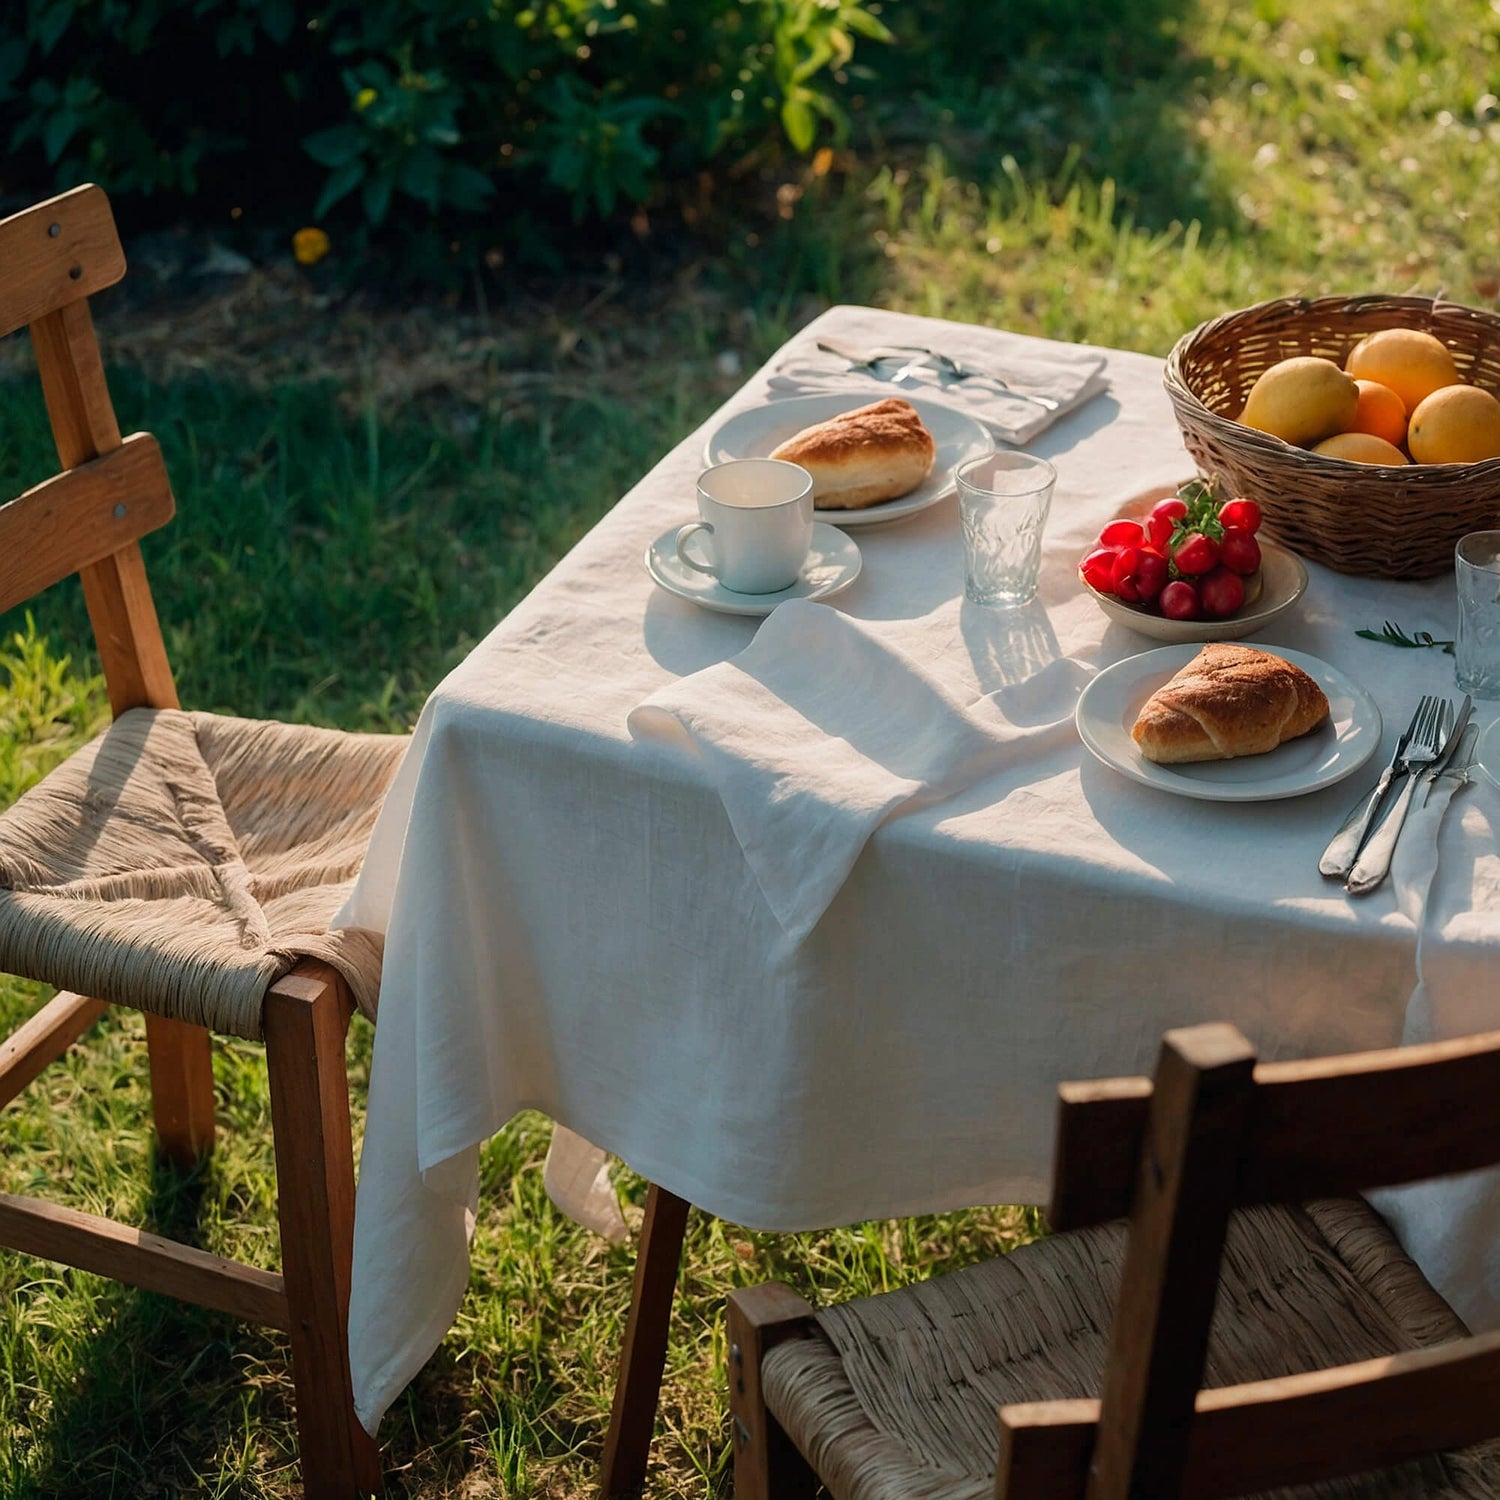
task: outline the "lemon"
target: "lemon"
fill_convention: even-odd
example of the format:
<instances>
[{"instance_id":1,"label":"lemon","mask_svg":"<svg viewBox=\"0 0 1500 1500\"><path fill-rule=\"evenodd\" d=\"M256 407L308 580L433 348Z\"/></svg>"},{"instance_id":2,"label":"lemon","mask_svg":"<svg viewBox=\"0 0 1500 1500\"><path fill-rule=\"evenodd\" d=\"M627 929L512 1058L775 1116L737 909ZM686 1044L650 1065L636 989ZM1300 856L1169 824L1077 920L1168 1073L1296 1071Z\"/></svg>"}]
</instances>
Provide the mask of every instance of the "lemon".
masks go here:
<instances>
[{"instance_id":1,"label":"lemon","mask_svg":"<svg viewBox=\"0 0 1500 1500\"><path fill-rule=\"evenodd\" d=\"M1312 451L1317 454L1356 463L1382 465L1405 465L1408 461L1402 451L1381 437L1361 432L1343 432L1328 438L1314 446Z\"/></svg>"},{"instance_id":2,"label":"lemon","mask_svg":"<svg viewBox=\"0 0 1500 1500\"><path fill-rule=\"evenodd\" d=\"M1401 398L1408 414L1412 413L1425 397L1437 389L1458 383L1461 379L1452 355L1445 345L1433 335L1416 329L1393 328L1378 331L1366 337L1351 350L1345 362L1346 373L1357 380L1369 380L1387 386Z\"/></svg>"},{"instance_id":3,"label":"lemon","mask_svg":"<svg viewBox=\"0 0 1500 1500\"><path fill-rule=\"evenodd\" d=\"M1411 415L1408 443L1413 459L1423 463L1465 463L1500 457L1500 402L1489 392L1478 387L1464 384L1442 387L1426 397Z\"/></svg>"},{"instance_id":4,"label":"lemon","mask_svg":"<svg viewBox=\"0 0 1500 1500\"><path fill-rule=\"evenodd\" d=\"M1346 429L1354 420L1358 405L1358 390L1353 379L1330 360L1309 356L1298 356L1278 362L1263 372L1251 388L1239 421L1246 425L1271 434L1294 444L1305 445Z\"/></svg>"}]
</instances>

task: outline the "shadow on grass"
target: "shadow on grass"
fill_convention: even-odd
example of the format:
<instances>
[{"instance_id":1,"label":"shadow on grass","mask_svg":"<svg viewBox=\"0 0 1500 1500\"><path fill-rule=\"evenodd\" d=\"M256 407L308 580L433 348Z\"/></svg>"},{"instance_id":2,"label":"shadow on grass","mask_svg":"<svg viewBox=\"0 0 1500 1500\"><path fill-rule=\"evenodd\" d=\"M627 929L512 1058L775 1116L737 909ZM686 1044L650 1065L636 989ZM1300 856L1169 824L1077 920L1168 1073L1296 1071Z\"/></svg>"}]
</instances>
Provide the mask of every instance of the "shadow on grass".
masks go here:
<instances>
[{"instance_id":1,"label":"shadow on grass","mask_svg":"<svg viewBox=\"0 0 1500 1500\"><path fill-rule=\"evenodd\" d=\"M294 1462L284 1342L277 1336L212 1311L119 1283L100 1282L91 1325L72 1345L69 1379L55 1383L50 1408L28 1435L35 1458L13 1500L41 1500L45 1497L140 1497L263 1493L263 1477ZM142 1227L182 1243L195 1244L211 1166L183 1175L160 1163L154 1169Z\"/></svg>"},{"instance_id":2,"label":"shadow on grass","mask_svg":"<svg viewBox=\"0 0 1500 1500\"><path fill-rule=\"evenodd\" d=\"M985 221L1039 279L1062 282L1068 261L1118 261L1123 241L1177 236L1191 223L1190 242L1242 236L1248 227L1233 185L1200 133L1198 112L1217 87L1212 23L1197 0L978 0L960 7L945 0L903 0L883 17L896 32L893 46L864 48L845 91L854 125L846 172L807 173L789 182L773 172L777 217L769 231L729 228L720 252L731 282L770 334L789 332L829 303L892 304L975 322L995 300L997 286L963 289L965 270L978 275L971 252L986 244ZM1076 312L1048 307L1044 288L1006 308L1014 326L1060 338L1081 337ZM913 252L923 260L916 270L900 269Z\"/></svg>"},{"instance_id":3,"label":"shadow on grass","mask_svg":"<svg viewBox=\"0 0 1500 1500\"><path fill-rule=\"evenodd\" d=\"M864 54L879 81L871 88L873 116L890 140L936 141L966 170L984 172L1001 152L1011 154L1028 176L1054 177L1072 155L1084 176L1115 181L1124 203L1148 228L1196 217L1208 230L1240 222L1229 198L1213 189L1205 154L1193 131L1190 96L1203 89L1213 66L1184 46L1183 35L1198 6L1194 0L977 0L958 7L945 0L904 0L891 16L899 43Z\"/></svg>"}]
</instances>

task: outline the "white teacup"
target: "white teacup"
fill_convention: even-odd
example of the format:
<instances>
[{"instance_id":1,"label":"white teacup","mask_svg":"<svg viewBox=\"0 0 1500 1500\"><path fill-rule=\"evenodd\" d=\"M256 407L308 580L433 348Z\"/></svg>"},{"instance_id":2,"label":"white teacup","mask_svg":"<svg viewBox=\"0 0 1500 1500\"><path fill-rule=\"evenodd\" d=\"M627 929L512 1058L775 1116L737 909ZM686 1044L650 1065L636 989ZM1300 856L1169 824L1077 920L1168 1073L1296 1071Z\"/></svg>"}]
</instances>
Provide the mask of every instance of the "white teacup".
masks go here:
<instances>
[{"instance_id":1,"label":"white teacup","mask_svg":"<svg viewBox=\"0 0 1500 1500\"><path fill-rule=\"evenodd\" d=\"M812 543L813 511L812 478L804 468L782 460L755 458L725 462L705 470L698 479L697 496L701 520L682 526L676 534L676 555L685 566L715 578L727 589L744 594L767 594L789 588L799 577ZM701 530L708 538L709 564L689 553L686 543Z\"/></svg>"}]
</instances>

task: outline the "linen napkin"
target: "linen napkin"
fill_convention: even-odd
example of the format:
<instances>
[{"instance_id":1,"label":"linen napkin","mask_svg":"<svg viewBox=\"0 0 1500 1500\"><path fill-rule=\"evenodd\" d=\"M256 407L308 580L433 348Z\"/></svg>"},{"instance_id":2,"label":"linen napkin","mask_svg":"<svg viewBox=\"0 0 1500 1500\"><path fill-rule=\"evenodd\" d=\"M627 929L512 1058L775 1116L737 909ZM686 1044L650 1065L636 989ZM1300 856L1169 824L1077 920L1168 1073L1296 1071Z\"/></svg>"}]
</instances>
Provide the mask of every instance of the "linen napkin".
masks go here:
<instances>
[{"instance_id":1,"label":"linen napkin","mask_svg":"<svg viewBox=\"0 0 1500 1500\"><path fill-rule=\"evenodd\" d=\"M924 365L898 384L850 368L849 359L818 349L816 342L798 342L771 374L768 385L773 396L847 391L876 401L890 396L913 396L955 409L985 423L1001 440L1024 445L1060 418L1105 389L1104 355L1086 348L987 329L964 329L947 323L917 329L910 337L887 334L894 342L920 344L974 369L975 373L955 382L934 365ZM833 341L859 350L890 347L880 342L842 335ZM1019 390L1058 402L1055 411L1026 400L1015 392ZM881 364L887 376L896 372L901 365Z\"/></svg>"},{"instance_id":2,"label":"linen napkin","mask_svg":"<svg viewBox=\"0 0 1500 1500\"><path fill-rule=\"evenodd\" d=\"M887 817L951 796L1024 752L1043 754L1074 731L1072 709L1089 669L1067 658L1052 662L1035 676L964 707L944 686L863 623L823 605L791 600L773 610L746 651L661 689L629 714L628 725L634 737L671 743L698 757L722 800L732 828L776 921L796 941L808 934L834 899L870 835Z\"/></svg>"},{"instance_id":3,"label":"linen napkin","mask_svg":"<svg viewBox=\"0 0 1500 1500\"><path fill-rule=\"evenodd\" d=\"M1500 1167L1370 1192L1370 1201L1389 1222L1401 1245L1474 1333L1500 1327ZM1429 975L1425 939L1428 928L1429 902L1438 866L1438 839L1451 802L1467 783L1463 776L1451 771L1435 780L1426 805L1412 812L1398 842L1391 875L1399 909L1418 926L1417 985L1407 1007L1402 1044L1409 1045L1492 1029L1492 994L1488 985L1448 984L1441 972ZM1467 743L1455 758L1455 766L1464 765ZM1464 1013L1470 1000L1479 1007L1472 1016Z\"/></svg>"}]
</instances>

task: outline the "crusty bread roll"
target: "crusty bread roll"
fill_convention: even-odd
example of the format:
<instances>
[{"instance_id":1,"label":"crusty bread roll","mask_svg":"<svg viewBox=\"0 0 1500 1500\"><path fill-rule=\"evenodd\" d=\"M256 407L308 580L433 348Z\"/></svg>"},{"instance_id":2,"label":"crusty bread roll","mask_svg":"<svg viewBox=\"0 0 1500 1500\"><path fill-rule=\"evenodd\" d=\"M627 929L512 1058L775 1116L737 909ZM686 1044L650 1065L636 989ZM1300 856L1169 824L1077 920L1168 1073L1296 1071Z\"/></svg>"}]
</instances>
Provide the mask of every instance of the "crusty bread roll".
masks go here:
<instances>
[{"instance_id":1,"label":"crusty bread roll","mask_svg":"<svg viewBox=\"0 0 1500 1500\"><path fill-rule=\"evenodd\" d=\"M815 507L826 509L856 509L903 496L921 484L933 466L936 444L914 408L904 400L888 398L804 429L777 447L770 456L799 464L812 475Z\"/></svg>"},{"instance_id":2,"label":"crusty bread roll","mask_svg":"<svg viewBox=\"0 0 1500 1500\"><path fill-rule=\"evenodd\" d=\"M1199 655L1145 701L1131 733L1145 759L1164 764L1223 759L1264 753L1317 727L1329 714L1329 704L1319 685L1299 668L1274 655L1229 643L1205 644Z\"/></svg>"}]
</instances>

